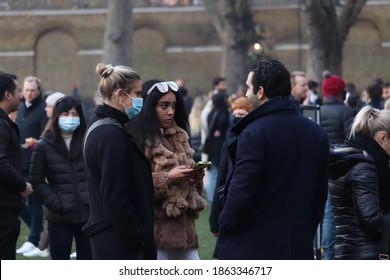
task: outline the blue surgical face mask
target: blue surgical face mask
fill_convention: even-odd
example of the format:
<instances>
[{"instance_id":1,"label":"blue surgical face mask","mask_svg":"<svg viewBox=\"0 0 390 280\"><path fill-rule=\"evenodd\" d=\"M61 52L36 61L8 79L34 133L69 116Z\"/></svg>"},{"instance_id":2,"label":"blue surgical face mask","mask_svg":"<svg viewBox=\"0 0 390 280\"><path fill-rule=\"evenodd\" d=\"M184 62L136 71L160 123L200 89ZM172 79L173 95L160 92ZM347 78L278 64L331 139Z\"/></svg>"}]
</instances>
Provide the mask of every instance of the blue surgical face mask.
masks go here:
<instances>
[{"instance_id":1,"label":"blue surgical face mask","mask_svg":"<svg viewBox=\"0 0 390 280\"><path fill-rule=\"evenodd\" d=\"M61 131L71 133L75 131L80 125L80 118L78 117L66 117L64 116L59 118L58 125Z\"/></svg>"},{"instance_id":2,"label":"blue surgical face mask","mask_svg":"<svg viewBox=\"0 0 390 280\"><path fill-rule=\"evenodd\" d=\"M132 97L126 93L127 96L132 99L132 107L126 107L122 101L122 105L125 107L125 111L128 116L130 119L136 116L141 112L143 105L143 98L136 97Z\"/></svg>"}]
</instances>

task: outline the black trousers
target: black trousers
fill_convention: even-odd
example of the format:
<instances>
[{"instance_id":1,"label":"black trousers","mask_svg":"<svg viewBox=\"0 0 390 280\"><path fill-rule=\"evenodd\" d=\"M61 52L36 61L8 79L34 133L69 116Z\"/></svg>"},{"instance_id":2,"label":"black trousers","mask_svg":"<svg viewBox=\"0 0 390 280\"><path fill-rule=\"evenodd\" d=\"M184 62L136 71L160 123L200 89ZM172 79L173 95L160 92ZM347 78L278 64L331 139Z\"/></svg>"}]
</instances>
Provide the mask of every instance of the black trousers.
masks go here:
<instances>
[{"instance_id":1,"label":"black trousers","mask_svg":"<svg viewBox=\"0 0 390 280\"><path fill-rule=\"evenodd\" d=\"M78 260L92 260L92 255L89 238L85 234L82 230L83 224L71 223L60 223L48 222L48 227L49 239L51 258L54 260L69 260L71 252L72 247L73 237L75 239L77 256Z\"/></svg>"},{"instance_id":2,"label":"black trousers","mask_svg":"<svg viewBox=\"0 0 390 280\"><path fill-rule=\"evenodd\" d=\"M9 211L2 208L0 211L0 260L16 260L16 245L18 237L20 233L20 225L21 225L17 211L13 212L12 210Z\"/></svg>"},{"instance_id":3,"label":"black trousers","mask_svg":"<svg viewBox=\"0 0 390 280\"><path fill-rule=\"evenodd\" d=\"M90 238L92 252L94 260L140 260L145 259L145 253L143 249L130 248L129 245L124 242L113 227L109 227L101 231Z\"/></svg>"}]
</instances>

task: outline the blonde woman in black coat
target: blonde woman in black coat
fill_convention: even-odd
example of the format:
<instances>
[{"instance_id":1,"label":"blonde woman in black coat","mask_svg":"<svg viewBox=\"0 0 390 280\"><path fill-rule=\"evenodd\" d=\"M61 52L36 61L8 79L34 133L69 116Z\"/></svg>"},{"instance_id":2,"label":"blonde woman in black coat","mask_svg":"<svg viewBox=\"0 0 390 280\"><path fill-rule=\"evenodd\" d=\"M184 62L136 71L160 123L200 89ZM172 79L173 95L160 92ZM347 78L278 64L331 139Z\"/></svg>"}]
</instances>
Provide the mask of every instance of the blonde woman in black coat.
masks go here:
<instances>
[{"instance_id":1,"label":"blonde woman in black coat","mask_svg":"<svg viewBox=\"0 0 390 280\"><path fill-rule=\"evenodd\" d=\"M331 158L329 194L335 217L336 227L336 246L335 259L378 259L380 243L383 227L383 212L390 212L390 169L389 165L390 155L390 111L374 109L370 106L365 106L357 115L352 126L351 135L344 145L333 150Z\"/></svg>"},{"instance_id":2,"label":"blonde woman in black coat","mask_svg":"<svg viewBox=\"0 0 390 280\"><path fill-rule=\"evenodd\" d=\"M84 229L90 237L93 255L93 259L156 259L156 250L153 232L154 221L153 198L153 185L151 167L149 161L133 140L133 136L125 130L124 124L141 111L143 100L140 96L142 87L141 77L131 68L126 66L113 66L100 63L96 68L96 72L102 77L98 88L102 98L102 103L97 106L86 135L85 146L85 156L86 172L91 208L89 220Z\"/></svg>"},{"instance_id":3,"label":"blonde woman in black coat","mask_svg":"<svg viewBox=\"0 0 390 280\"><path fill-rule=\"evenodd\" d=\"M30 166L30 174L34 191L47 209L46 216L48 223L49 242L51 258L57 260L70 259L72 245L74 237L76 245L77 259L92 259L91 249L88 238L81 229L89 217L89 200L85 176L82 149L82 140L86 127L82 108L79 101L71 97L64 97L55 102L52 119L48 130L35 145Z\"/></svg>"}]
</instances>

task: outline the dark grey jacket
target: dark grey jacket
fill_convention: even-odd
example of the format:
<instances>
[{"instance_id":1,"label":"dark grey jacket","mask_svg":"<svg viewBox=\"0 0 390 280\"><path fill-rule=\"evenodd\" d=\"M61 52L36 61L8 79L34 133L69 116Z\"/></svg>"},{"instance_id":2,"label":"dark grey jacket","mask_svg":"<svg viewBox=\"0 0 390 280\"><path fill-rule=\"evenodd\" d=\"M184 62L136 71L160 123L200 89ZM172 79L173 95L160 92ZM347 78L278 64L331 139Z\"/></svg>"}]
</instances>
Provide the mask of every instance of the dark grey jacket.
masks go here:
<instances>
[{"instance_id":1,"label":"dark grey jacket","mask_svg":"<svg viewBox=\"0 0 390 280\"><path fill-rule=\"evenodd\" d=\"M47 123L48 119L44 109L46 105L41 95L32 101L31 106L27 108L25 104L25 100L23 98L20 103L15 121L19 128L20 134L20 144L24 143L26 138L32 137L36 139L39 139ZM24 176L28 174L29 170L32 153L32 149L21 149L22 157L22 171Z\"/></svg>"},{"instance_id":2,"label":"dark grey jacket","mask_svg":"<svg viewBox=\"0 0 390 280\"><path fill-rule=\"evenodd\" d=\"M327 97L323 102L320 112L320 118L321 126L325 129L327 133L331 144L339 144L344 143L344 140L348 139L350 132L351 126L354 116L353 111L349 108L342 102L333 97Z\"/></svg>"}]
</instances>

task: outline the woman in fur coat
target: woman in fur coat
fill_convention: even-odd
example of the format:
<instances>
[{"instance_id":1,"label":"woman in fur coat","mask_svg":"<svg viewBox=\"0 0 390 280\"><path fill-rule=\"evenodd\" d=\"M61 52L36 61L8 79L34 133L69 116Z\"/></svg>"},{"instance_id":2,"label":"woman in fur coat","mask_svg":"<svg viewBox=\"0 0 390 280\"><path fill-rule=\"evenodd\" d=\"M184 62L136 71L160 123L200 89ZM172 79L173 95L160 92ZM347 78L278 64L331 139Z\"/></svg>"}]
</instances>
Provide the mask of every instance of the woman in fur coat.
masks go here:
<instances>
[{"instance_id":1,"label":"woman in fur coat","mask_svg":"<svg viewBox=\"0 0 390 280\"><path fill-rule=\"evenodd\" d=\"M177 92L178 88L174 82L162 82L154 81L143 86L144 107L139 117L134 118L127 125L128 130L133 133L138 145L145 151L145 155L151 161L154 187L155 205L155 211L158 216L154 226L154 231L157 248L157 259L199 259L198 250L198 238L194 222L199 216L199 212L206 208L206 202L202 196L204 171L191 169L194 165L193 154L194 152L189 143L189 136L187 132L188 123L182 98Z\"/></svg>"}]
</instances>

